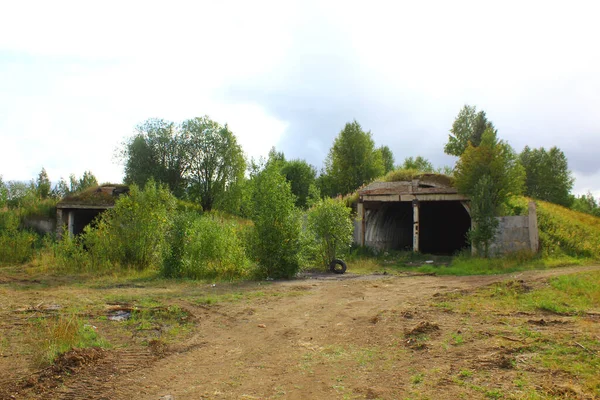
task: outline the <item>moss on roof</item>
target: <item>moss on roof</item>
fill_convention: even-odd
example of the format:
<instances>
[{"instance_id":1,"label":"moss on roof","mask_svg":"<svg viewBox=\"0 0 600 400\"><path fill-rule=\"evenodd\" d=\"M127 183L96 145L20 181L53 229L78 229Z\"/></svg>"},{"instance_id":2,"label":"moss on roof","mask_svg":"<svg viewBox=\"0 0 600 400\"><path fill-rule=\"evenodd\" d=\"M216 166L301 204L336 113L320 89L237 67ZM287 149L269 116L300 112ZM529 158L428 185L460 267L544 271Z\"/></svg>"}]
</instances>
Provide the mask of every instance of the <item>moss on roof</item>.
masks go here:
<instances>
[{"instance_id":1,"label":"moss on roof","mask_svg":"<svg viewBox=\"0 0 600 400\"><path fill-rule=\"evenodd\" d=\"M397 169L374 181L387 182L412 181L414 179L418 179L424 183L428 182L450 187L454 187L454 178L443 174L433 173L426 173L413 169Z\"/></svg>"},{"instance_id":2,"label":"moss on roof","mask_svg":"<svg viewBox=\"0 0 600 400\"><path fill-rule=\"evenodd\" d=\"M129 192L129 188L127 185L119 184L112 184L108 183L103 185L88 188L83 191L70 194L64 197L57 205L59 207L69 205L105 206L109 207L114 206L116 199L122 194Z\"/></svg>"}]
</instances>

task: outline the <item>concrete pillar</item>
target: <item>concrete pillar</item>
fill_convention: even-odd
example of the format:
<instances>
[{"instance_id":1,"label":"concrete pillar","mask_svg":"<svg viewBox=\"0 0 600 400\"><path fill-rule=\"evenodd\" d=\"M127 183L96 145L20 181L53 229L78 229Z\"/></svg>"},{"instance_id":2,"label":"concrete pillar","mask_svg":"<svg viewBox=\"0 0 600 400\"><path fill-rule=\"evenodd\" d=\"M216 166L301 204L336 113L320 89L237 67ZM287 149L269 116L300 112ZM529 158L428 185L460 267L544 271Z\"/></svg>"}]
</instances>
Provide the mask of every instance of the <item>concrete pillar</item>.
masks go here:
<instances>
[{"instance_id":1,"label":"concrete pillar","mask_svg":"<svg viewBox=\"0 0 600 400\"><path fill-rule=\"evenodd\" d=\"M419 221L419 201L415 199L415 200L412 201L413 209L413 252L419 252L419 226L420 228Z\"/></svg>"},{"instance_id":2,"label":"concrete pillar","mask_svg":"<svg viewBox=\"0 0 600 400\"><path fill-rule=\"evenodd\" d=\"M63 214L63 210L58 208L56 210L56 221L57 219L56 228L56 235L58 239L61 239L64 227Z\"/></svg>"},{"instance_id":3,"label":"concrete pillar","mask_svg":"<svg viewBox=\"0 0 600 400\"><path fill-rule=\"evenodd\" d=\"M365 216L364 203L358 203L357 206L357 214L360 219L359 238L359 243L361 246L365 246L365 235L366 225Z\"/></svg>"},{"instance_id":4,"label":"concrete pillar","mask_svg":"<svg viewBox=\"0 0 600 400\"><path fill-rule=\"evenodd\" d=\"M68 224L67 222L68 232L70 236L73 236L74 234L74 229L75 217L74 212L73 210L69 210L68 213Z\"/></svg>"},{"instance_id":5,"label":"concrete pillar","mask_svg":"<svg viewBox=\"0 0 600 400\"><path fill-rule=\"evenodd\" d=\"M530 246L532 253L537 253L539 250L539 235L538 228L536 207L535 202L531 201L528 206L528 225Z\"/></svg>"}]
</instances>

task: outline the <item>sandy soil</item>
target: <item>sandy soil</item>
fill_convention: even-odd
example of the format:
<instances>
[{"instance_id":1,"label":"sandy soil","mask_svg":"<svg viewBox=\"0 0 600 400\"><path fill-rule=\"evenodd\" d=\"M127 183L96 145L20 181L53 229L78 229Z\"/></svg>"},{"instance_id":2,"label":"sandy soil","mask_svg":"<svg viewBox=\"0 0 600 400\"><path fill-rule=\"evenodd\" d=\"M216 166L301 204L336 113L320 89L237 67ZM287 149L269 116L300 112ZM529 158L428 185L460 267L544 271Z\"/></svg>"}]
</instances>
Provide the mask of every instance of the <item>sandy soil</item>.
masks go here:
<instances>
[{"instance_id":1,"label":"sandy soil","mask_svg":"<svg viewBox=\"0 0 600 400\"><path fill-rule=\"evenodd\" d=\"M499 281L515 279L530 287L541 285L551 276L600 268L596 267L578 267L496 276L455 277L407 276L308 275L298 280L274 283L260 288L264 294L242 301L202 305L182 300L179 304L194 315L194 332L181 342L165 346L158 342L144 348L126 348L73 354L71 360L62 360L72 368L30 372L28 379L18 361L0 363L0 398L127 399L202 399L261 399L274 398L297 399L391 399L426 398L437 399L523 397L532 389L564 398L591 398L572 377L532 365L527 340L515 336L514 325L529 324L534 331L558 331L576 337L578 329L570 317L532 313L509 315L498 312L488 315L449 309L440 304L450 294L471 292ZM599 320L591 318L587 326L600 334ZM38 381L60 381L41 389ZM74 288L74 296L84 296ZM27 296L29 292L21 291L18 296ZM12 310L3 309L4 317Z\"/></svg>"}]
</instances>

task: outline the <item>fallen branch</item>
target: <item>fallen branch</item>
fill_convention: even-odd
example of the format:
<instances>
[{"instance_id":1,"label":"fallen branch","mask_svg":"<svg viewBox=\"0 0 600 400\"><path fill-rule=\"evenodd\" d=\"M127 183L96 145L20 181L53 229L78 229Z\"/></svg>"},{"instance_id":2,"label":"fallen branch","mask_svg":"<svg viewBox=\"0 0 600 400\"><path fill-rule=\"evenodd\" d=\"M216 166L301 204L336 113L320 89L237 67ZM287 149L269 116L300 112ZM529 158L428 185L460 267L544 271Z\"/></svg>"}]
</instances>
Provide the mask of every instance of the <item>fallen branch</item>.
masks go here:
<instances>
[{"instance_id":1,"label":"fallen branch","mask_svg":"<svg viewBox=\"0 0 600 400\"><path fill-rule=\"evenodd\" d=\"M523 343L526 341L519 339L513 338L505 336L499 335L499 337L510 341Z\"/></svg>"},{"instance_id":2,"label":"fallen branch","mask_svg":"<svg viewBox=\"0 0 600 400\"><path fill-rule=\"evenodd\" d=\"M597 353L596 352L592 350L587 348L581 344L575 341L574 343L581 348L589 353L593 355L597 355Z\"/></svg>"}]
</instances>

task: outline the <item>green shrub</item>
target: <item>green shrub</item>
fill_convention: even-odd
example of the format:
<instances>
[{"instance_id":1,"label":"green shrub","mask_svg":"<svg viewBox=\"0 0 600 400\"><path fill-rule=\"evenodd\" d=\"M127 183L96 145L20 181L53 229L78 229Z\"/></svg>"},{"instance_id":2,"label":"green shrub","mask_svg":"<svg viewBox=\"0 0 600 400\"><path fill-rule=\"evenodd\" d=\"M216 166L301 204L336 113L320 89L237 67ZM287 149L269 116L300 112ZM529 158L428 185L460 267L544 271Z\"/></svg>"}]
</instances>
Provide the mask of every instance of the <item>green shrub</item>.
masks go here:
<instances>
[{"instance_id":1,"label":"green shrub","mask_svg":"<svg viewBox=\"0 0 600 400\"><path fill-rule=\"evenodd\" d=\"M150 181L143 190L132 184L129 195L120 197L115 203L115 207L104 212L94 224L86 226L82 235L74 239L64 234L62 240L56 244L55 252L58 268L67 270L96 272L121 268L132 268L138 270L161 267L169 252L168 234L173 224L172 215L175 208L175 199L167 189Z\"/></svg>"},{"instance_id":2,"label":"green shrub","mask_svg":"<svg viewBox=\"0 0 600 400\"><path fill-rule=\"evenodd\" d=\"M252 193L252 218L254 225L247 238L248 242L247 248L251 250L253 259L258 263L261 275L273 278L288 278L293 276L298 272L300 264L300 256L301 216L295 205L295 197L291 192L290 184L278 171L276 166L268 166L254 178Z\"/></svg>"},{"instance_id":3,"label":"green shrub","mask_svg":"<svg viewBox=\"0 0 600 400\"><path fill-rule=\"evenodd\" d=\"M183 253L181 257L179 276L196 279L234 279L246 277L250 271L250 261L246 256L242 241L238 238L239 225L233 220L209 214L199 218L188 224L185 234Z\"/></svg>"},{"instance_id":4,"label":"green shrub","mask_svg":"<svg viewBox=\"0 0 600 400\"><path fill-rule=\"evenodd\" d=\"M28 261L34 256L35 246L37 236L31 232L19 229L20 220L18 214L12 210L0 212L0 264L20 264Z\"/></svg>"},{"instance_id":5,"label":"green shrub","mask_svg":"<svg viewBox=\"0 0 600 400\"><path fill-rule=\"evenodd\" d=\"M314 258L322 265L327 267L332 260L336 258L341 251L347 251L352 242L354 229L351 217L351 209L347 207L340 201L332 199L326 199L319 202L309 210L307 215L308 223L308 232L309 236L315 242L314 251L315 251Z\"/></svg>"},{"instance_id":6,"label":"green shrub","mask_svg":"<svg viewBox=\"0 0 600 400\"><path fill-rule=\"evenodd\" d=\"M170 248L162 266L161 273L164 277L171 278L182 277L182 259L184 255L188 232L196 218L199 218L199 213L192 211L178 211L173 218L173 224L171 230L168 235L169 246Z\"/></svg>"},{"instance_id":7,"label":"green shrub","mask_svg":"<svg viewBox=\"0 0 600 400\"><path fill-rule=\"evenodd\" d=\"M160 267L168 253L169 249L167 235L172 225L172 215L175 208L175 198L167 188L159 186L153 181L149 181L143 190L132 184L128 196L122 196L115 202L115 207L104 212L95 228L88 227L84 234L83 240L92 257L102 261L106 258L122 267L129 267L139 270L151 267Z\"/></svg>"}]
</instances>

